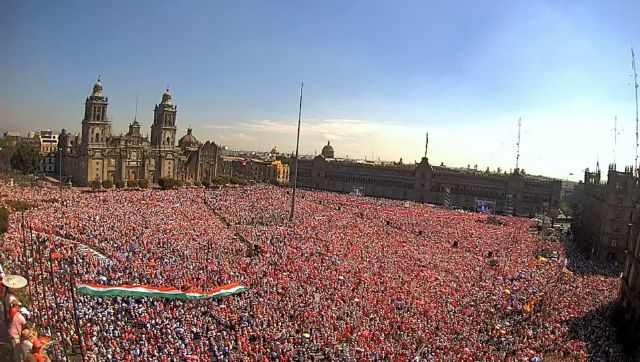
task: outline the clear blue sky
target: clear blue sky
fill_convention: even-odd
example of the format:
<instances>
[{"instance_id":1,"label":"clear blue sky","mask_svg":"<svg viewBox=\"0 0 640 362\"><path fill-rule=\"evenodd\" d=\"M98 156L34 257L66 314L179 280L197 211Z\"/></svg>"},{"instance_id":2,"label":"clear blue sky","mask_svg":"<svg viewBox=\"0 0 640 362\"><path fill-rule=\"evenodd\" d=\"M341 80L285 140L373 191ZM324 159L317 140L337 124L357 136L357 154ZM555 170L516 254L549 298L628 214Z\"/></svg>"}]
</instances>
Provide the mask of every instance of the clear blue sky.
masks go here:
<instances>
[{"instance_id":1,"label":"clear blue sky","mask_svg":"<svg viewBox=\"0 0 640 362\"><path fill-rule=\"evenodd\" d=\"M274 145L287 152L294 148L299 82L305 82L301 152L314 154L330 139L338 156L418 161L424 152L424 132L430 133L429 155L431 163L508 169L514 167L518 117L523 119L521 167L528 172L575 179L584 167L594 167L597 158L604 167L613 159L613 118L617 114L620 130L617 151L618 168L633 163L635 155L635 114L630 62L630 46L635 40L640 54L640 1L573 1L257 1L115 1L3 1L0 10L0 131L46 129L80 131L84 99L101 73L114 132L125 132L134 115L136 93L141 94L138 118L148 131L154 105L168 84L178 105L179 137L190 123L200 141L208 139L236 148L270 149Z\"/></svg>"}]
</instances>

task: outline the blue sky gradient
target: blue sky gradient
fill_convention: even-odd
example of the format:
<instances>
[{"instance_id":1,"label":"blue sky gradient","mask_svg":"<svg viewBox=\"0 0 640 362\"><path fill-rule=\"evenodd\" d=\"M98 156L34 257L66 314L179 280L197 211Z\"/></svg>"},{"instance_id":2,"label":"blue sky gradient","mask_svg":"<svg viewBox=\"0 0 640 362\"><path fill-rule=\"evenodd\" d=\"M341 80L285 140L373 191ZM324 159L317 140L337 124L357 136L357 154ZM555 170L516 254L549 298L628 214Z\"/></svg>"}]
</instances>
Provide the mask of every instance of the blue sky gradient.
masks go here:
<instances>
[{"instance_id":1,"label":"blue sky gradient","mask_svg":"<svg viewBox=\"0 0 640 362\"><path fill-rule=\"evenodd\" d=\"M617 114L620 131L616 156L619 169L635 160L635 111L629 51L635 39L640 53L640 3L632 1L454 1L446 2L424 1L235 1L231 2L189 1L30 2L9 0L0 6L0 131L46 129L79 131L84 101L99 73L102 77L114 131L123 133L133 117L137 92L140 96L138 119L148 131L153 107L168 84L178 105L179 136L190 123L200 141L209 139L233 148L267 150L275 145L287 152L294 148L299 82L305 82L301 152L312 154L330 139L339 156L411 161L420 159L424 149L424 133L429 131L431 163L508 169L514 167L518 117L523 119L521 167L530 172L575 180L586 166L593 168L598 158L604 169L613 159L613 118Z\"/></svg>"}]
</instances>

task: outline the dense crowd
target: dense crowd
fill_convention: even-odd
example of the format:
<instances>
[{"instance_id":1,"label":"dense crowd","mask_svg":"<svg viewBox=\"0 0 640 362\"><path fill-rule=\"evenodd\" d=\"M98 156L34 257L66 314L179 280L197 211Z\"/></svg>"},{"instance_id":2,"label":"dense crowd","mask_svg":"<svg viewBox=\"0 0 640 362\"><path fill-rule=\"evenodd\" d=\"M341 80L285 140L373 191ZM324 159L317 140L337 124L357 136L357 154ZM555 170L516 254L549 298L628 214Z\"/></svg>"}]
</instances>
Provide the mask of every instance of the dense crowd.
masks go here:
<instances>
[{"instance_id":1,"label":"dense crowd","mask_svg":"<svg viewBox=\"0 0 640 362\"><path fill-rule=\"evenodd\" d=\"M491 221L484 215L400 201L373 199L316 191L300 191L296 206L295 224L289 223L290 190L271 186L257 186L211 190L197 188L168 191L155 190L92 192L0 186L1 201L20 200L36 205L23 213L14 212L2 246L2 266L29 279L31 317L40 332L57 342L49 349L56 360L63 360L74 345L81 345L87 361L278 361L319 359L349 361L464 361L487 360L528 361L557 357L584 361L589 359L613 361L625 359L606 318L620 290L619 278L602 276L603 267L579 258L570 243L555 243L529 231L531 220L498 216ZM215 300L190 301L125 297L102 298L71 293L73 284L85 282L103 285L145 285L206 290L237 281L248 288L244 293ZM535 257L538 252L558 252L558 261Z\"/></svg>"}]
</instances>

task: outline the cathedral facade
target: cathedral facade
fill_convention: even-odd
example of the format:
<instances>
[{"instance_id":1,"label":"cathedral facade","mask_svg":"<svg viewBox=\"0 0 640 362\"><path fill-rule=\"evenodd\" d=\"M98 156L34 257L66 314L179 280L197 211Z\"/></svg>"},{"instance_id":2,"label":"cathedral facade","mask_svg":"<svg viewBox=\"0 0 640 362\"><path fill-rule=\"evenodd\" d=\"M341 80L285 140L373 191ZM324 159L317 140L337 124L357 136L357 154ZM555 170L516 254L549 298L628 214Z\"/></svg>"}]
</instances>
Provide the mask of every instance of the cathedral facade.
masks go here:
<instances>
[{"instance_id":1,"label":"cathedral facade","mask_svg":"<svg viewBox=\"0 0 640 362\"><path fill-rule=\"evenodd\" d=\"M88 182L110 180L116 183L144 179L157 183L160 178L170 178L187 182L200 182L217 176L222 168L218 145L208 141L202 145L192 134L191 128L176 144L177 125L176 127L177 108L168 89L163 93L161 102L155 106L150 140L141 134L141 125L136 119L130 124L127 134L112 135L111 123L107 116L108 99L104 94L103 86L99 79L94 85L91 95L86 98L81 134L72 134L63 129L59 135L60 160L58 164L62 164L62 174L76 184L87 186Z\"/></svg>"}]
</instances>

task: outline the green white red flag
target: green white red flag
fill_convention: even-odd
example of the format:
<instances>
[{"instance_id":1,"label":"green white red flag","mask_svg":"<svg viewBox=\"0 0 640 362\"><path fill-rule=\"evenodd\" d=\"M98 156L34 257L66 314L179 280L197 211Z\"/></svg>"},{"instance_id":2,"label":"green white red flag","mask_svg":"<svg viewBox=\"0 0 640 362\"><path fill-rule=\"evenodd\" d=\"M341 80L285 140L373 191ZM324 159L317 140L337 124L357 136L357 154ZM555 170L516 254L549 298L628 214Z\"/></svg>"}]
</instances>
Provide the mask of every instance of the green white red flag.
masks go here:
<instances>
[{"instance_id":1,"label":"green white red flag","mask_svg":"<svg viewBox=\"0 0 640 362\"><path fill-rule=\"evenodd\" d=\"M85 283L87 284L77 284L76 289L78 293L95 296L104 296L108 297L117 296L143 297L191 300L215 299L246 291L246 288L238 283L234 283L218 287L210 291L192 290L183 291L172 287L156 287L144 285L131 285L109 286Z\"/></svg>"}]
</instances>

